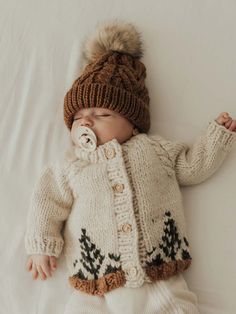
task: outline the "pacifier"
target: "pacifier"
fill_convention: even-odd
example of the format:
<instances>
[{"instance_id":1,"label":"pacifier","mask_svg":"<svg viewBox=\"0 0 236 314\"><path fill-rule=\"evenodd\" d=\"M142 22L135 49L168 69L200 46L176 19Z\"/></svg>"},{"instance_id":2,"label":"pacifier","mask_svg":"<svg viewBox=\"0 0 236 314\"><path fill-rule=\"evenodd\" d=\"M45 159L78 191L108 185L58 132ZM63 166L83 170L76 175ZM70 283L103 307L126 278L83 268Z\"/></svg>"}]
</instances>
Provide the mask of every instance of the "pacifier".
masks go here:
<instances>
[{"instance_id":1,"label":"pacifier","mask_svg":"<svg viewBox=\"0 0 236 314\"><path fill-rule=\"evenodd\" d=\"M83 126L79 127L75 130L74 140L77 145L84 150L85 150L90 152L95 150L97 146L97 138L95 134L90 128Z\"/></svg>"}]
</instances>

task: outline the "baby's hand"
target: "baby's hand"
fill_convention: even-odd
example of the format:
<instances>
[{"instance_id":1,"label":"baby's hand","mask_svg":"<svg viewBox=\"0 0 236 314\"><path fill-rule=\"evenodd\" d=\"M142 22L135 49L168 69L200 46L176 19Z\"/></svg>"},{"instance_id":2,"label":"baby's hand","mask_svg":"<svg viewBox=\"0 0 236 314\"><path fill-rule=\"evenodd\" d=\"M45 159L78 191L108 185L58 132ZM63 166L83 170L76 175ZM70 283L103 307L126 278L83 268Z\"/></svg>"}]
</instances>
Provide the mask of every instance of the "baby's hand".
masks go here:
<instances>
[{"instance_id":1,"label":"baby's hand","mask_svg":"<svg viewBox=\"0 0 236 314\"><path fill-rule=\"evenodd\" d=\"M224 112L220 114L217 119L214 120L219 124L224 126L231 131L235 131L236 133L236 120L233 120L229 115L227 112Z\"/></svg>"},{"instance_id":2,"label":"baby's hand","mask_svg":"<svg viewBox=\"0 0 236 314\"><path fill-rule=\"evenodd\" d=\"M27 262L27 269L28 271L32 271L32 275L33 279L37 279L39 273L41 280L44 280L48 278L46 277L51 277L52 275L52 270L53 272L56 268L57 267L56 262L56 257L52 256L43 255L37 254L30 256Z\"/></svg>"}]
</instances>

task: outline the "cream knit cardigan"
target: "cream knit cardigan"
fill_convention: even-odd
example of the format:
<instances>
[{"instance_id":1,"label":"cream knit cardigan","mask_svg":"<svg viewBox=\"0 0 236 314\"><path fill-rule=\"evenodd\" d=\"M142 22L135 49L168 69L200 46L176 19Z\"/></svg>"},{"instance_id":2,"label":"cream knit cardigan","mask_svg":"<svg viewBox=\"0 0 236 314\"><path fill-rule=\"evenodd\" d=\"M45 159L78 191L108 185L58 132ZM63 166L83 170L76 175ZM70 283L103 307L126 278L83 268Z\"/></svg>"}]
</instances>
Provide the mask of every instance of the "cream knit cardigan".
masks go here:
<instances>
[{"instance_id":1,"label":"cream knit cardigan","mask_svg":"<svg viewBox=\"0 0 236 314\"><path fill-rule=\"evenodd\" d=\"M44 254L58 257L62 251L66 257L70 275L69 280L72 286L87 293L102 295L108 291L121 286L130 287L140 287L143 283L167 278L188 268L191 262L190 249L187 237L180 186L200 183L212 175L219 167L233 146L236 138L236 134L219 125L214 119L191 147L182 142L166 140L158 135L138 134L121 145L114 139L100 146L93 152L85 152L74 146L66 154L64 159L45 167L36 185L32 196L25 237L25 246L28 254Z\"/></svg>"}]
</instances>

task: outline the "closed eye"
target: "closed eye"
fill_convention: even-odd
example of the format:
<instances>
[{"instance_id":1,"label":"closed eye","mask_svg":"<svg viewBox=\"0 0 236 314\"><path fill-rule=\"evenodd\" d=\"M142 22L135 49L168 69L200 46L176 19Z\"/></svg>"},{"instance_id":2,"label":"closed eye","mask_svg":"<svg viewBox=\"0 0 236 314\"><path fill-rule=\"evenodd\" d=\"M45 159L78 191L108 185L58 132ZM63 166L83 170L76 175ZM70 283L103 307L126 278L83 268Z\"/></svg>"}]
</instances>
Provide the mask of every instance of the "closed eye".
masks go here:
<instances>
[{"instance_id":1,"label":"closed eye","mask_svg":"<svg viewBox=\"0 0 236 314\"><path fill-rule=\"evenodd\" d=\"M101 117L99 116L104 117L108 117L112 115L109 114L99 114L95 116L98 116ZM81 119L83 117L76 117L78 118L74 118L73 122L74 121Z\"/></svg>"}]
</instances>

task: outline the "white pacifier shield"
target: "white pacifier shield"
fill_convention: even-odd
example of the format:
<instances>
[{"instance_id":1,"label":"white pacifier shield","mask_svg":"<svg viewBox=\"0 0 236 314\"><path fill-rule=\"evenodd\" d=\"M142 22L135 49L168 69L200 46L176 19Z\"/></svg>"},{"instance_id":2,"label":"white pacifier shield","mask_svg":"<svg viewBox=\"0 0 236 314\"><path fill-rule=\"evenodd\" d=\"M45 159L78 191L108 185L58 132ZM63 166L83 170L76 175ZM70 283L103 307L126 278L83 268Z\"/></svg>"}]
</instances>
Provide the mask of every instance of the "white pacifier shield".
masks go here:
<instances>
[{"instance_id":1,"label":"white pacifier shield","mask_svg":"<svg viewBox=\"0 0 236 314\"><path fill-rule=\"evenodd\" d=\"M82 126L83 127L78 127L75 133L75 139L77 143L80 147L81 148L87 151L93 151L96 149L97 145L97 139L95 134L90 128Z\"/></svg>"}]
</instances>

